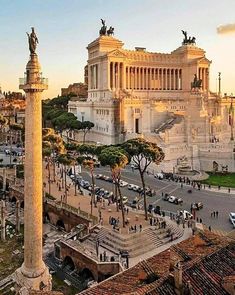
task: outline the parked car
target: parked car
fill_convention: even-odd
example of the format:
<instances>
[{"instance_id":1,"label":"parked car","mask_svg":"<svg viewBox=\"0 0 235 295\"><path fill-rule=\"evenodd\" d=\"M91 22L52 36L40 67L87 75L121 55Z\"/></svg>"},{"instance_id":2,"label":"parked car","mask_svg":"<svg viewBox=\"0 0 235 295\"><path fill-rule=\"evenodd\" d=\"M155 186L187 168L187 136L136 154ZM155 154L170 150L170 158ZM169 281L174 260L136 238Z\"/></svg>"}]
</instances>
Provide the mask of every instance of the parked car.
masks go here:
<instances>
[{"instance_id":1,"label":"parked car","mask_svg":"<svg viewBox=\"0 0 235 295\"><path fill-rule=\"evenodd\" d=\"M134 185L133 187L133 191L138 191L139 187L140 186Z\"/></svg>"},{"instance_id":2,"label":"parked car","mask_svg":"<svg viewBox=\"0 0 235 295\"><path fill-rule=\"evenodd\" d=\"M183 202L182 198L177 198L177 196L174 203L178 205L178 204L182 204Z\"/></svg>"},{"instance_id":3,"label":"parked car","mask_svg":"<svg viewBox=\"0 0 235 295\"><path fill-rule=\"evenodd\" d=\"M148 207L148 212L151 213L154 209L154 205L153 204L149 204Z\"/></svg>"},{"instance_id":4,"label":"parked car","mask_svg":"<svg viewBox=\"0 0 235 295\"><path fill-rule=\"evenodd\" d=\"M139 187L137 190L138 193L141 193L143 190L143 188Z\"/></svg>"},{"instance_id":5,"label":"parked car","mask_svg":"<svg viewBox=\"0 0 235 295\"><path fill-rule=\"evenodd\" d=\"M132 190L135 185L133 184L128 184L128 189L131 190Z\"/></svg>"},{"instance_id":6,"label":"parked car","mask_svg":"<svg viewBox=\"0 0 235 295\"><path fill-rule=\"evenodd\" d=\"M97 174L96 177L96 179L100 179L103 175L101 174Z\"/></svg>"},{"instance_id":7,"label":"parked car","mask_svg":"<svg viewBox=\"0 0 235 295\"><path fill-rule=\"evenodd\" d=\"M154 175L154 177L160 179L158 180L162 180L164 177L163 173L158 173Z\"/></svg>"},{"instance_id":8,"label":"parked car","mask_svg":"<svg viewBox=\"0 0 235 295\"><path fill-rule=\"evenodd\" d=\"M131 168L134 169L138 169L138 166L135 164L131 164Z\"/></svg>"},{"instance_id":9,"label":"parked car","mask_svg":"<svg viewBox=\"0 0 235 295\"><path fill-rule=\"evenodd\" d=\"M108 182L109 182L113 183L113 178L111 177L109 177L105 180Z\"/></svg>"},{"instance_id":10,"label":"parked car","mask_svg":"<svg viewBox=\"0 0 235 295\"><path fill-rule=\"evenodd\" d=\"M176 199L176 197L175 196L171 196L168 198L168 202L173 203L175 203Z\"/></svg>"},{"instance_id":11,"label":"parked car","mask_svg":"<svg viewBox=\"0 0 235 295\"><path fill-rule=\"evenodd\" d=\"M120 180L120 186L123 187L127 186L128 184L128 183L122 180Z\"/></svg>"},{"instance_id":12,"label":"parked car","mask_svg":"<svg viewBox=\"0 0 235 295\"><path fill-rule=\"evenodd\" d=\"M193 203L192 205L192 209L194 209L199 210L203 208L203 203L201 202L196 202L198 203Z\"/></svg>"},{"instance_id":13,"label":"parked car","mask_svg":"<svg viewBox=\"0 0 235 295\"><path fill-rule=\"evenodd\" d=\"M126 196L122 196L123 204L124 205L128 203L128 197ZM120 203L120 197L118 200L118 203Z\"/></svg>"},{"instance_id":14,"label":"parked car","mask_svg":"<svg viewBox=\"0 0 235 295\"><path fill-rule=\"evenodd\" d=\"M163 197L164 202L165 201L168 201L169 197L170 197L169 194L165 193Z\"/></svg>"},{"instance_id":15,"label":"parked car","mask_svg":"<svg viewBox=\"0 0 235 295\"><path fill-rule=\"evenodd\" d=\"M235 213L231 212L230 211L229 217L230 221L232 224L235 229Z\"/></svg>"}]
</instances>

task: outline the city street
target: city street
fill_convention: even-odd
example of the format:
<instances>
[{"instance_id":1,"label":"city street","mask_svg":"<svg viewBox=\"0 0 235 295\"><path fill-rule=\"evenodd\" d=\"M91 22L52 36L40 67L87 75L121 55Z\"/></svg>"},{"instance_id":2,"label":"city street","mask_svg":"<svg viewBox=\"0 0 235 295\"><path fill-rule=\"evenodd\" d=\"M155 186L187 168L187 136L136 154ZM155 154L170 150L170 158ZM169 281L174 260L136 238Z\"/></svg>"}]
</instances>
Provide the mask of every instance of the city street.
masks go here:
<instances>
[{"instance_id":1,"label":"city street","mask_svg":"<svg viewBox=\"0 0 235 295\"><path fill-rule=\"evenodd\" d=\"M156 191L156 196L151 197L147 196L147 203L160 206L161 210L175 212L178 210L185 210L190 211L191 204L195 202L203 202L203 209L196 211L196 217L201 218L203 223L215 230L230 232L233 228L229 220L229 213L235 211L235 195L233 194L223 193L206 190L204 189L198 190L185 185L181 188L180 184L172 181L164 180L159 180L153 177L153 175L146 175L145 177L147 186ZM137 170L132 171L129 167L122 171L122 180L142 187L140 178ZM162 200L162 192L179 197L183 199L183 204L181 205L172 204L167 201ZM140 197L138 193L132 190L128 190L127 186L121 188L123 196L127 196L130 202L136 197L140 198L140 203L143 204L143 198ZM96 185L109 191L112 191L114 186L112 183L102 180L96 178ZM110 176L110 171L108 167L102 168L95 168L95 174L102 174ZM82 169L82 176L84 180L88 180L91 184L91 179L89 171ZM218 218L211 217L211 212L218 211ZM193 189L191 194L187 192L189 188Z\"/></svg>"}]
</instances>

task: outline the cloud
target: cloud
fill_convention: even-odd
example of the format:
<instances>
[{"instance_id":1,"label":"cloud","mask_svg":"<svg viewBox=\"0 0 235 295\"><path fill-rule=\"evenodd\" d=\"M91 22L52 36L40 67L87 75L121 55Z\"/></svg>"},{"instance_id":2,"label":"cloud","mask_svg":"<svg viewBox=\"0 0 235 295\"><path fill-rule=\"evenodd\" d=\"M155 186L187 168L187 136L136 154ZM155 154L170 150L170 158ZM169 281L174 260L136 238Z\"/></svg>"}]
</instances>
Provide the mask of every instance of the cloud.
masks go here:
<instances>
[{"instance_id":1,"label":"cloud","mask_svg":"<svg viewBox=\"0 0 235 295\"><path fill-rule=\"evenodd\" d=\"M232 33L234 32L235 34L235 23L232 24L222 25L218 27L217 28L217 33L219 34L223 34Z\"/></svg>"}]
</instances>

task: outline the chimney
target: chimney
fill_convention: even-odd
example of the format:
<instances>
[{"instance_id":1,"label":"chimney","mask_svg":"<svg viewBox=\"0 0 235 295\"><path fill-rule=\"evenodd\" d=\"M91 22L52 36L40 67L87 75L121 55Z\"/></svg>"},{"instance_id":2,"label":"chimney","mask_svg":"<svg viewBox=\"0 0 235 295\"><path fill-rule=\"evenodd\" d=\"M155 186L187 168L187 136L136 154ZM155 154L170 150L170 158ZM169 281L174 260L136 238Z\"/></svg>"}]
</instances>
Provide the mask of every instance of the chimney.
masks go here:
<instances>
[{"instance_id":1,"label":"chimney","mask_svg":"<svg viewBox=\"0 0 235 295\"><path fill-rule=\"evenodd\" d=\"M175 265L173 275L174 273L174 284L175 290L178 295L182 294L182 266L180 262L179 262Z\"/></svg>"}]
</instances>

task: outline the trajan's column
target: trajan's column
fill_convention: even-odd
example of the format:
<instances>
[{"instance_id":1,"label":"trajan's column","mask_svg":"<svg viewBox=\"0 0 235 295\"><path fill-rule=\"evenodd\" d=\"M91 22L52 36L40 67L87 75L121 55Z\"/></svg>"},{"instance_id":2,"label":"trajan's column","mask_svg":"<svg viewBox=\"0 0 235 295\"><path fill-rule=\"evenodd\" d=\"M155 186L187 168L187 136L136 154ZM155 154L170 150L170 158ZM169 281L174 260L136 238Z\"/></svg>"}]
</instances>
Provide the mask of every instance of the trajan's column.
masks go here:
<instances>
[{"instance_id":1,"label":"trajan's column","mask_svg":"<svg viewBox=\"0 0 235 295\"><path fill-rule=\"evenodd\" d=\"M26 287L27 289L44 290L51 290L51 277L48 270L43 261L42 256L42 209L43 205L42 192L42 124L41 97L42 91L48 88L47 79L42 78L37 54L35 53L38 40L33 27L31 32L28 36L30 54L30 58L27 64L26 69L25 77L20 80L20 89L24 90L26 94L25 132L25 176L24 215L24 261L21 267L15 273L15 278L16 282L19 287Z\"/></svg>"}]
</instances>

